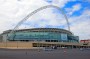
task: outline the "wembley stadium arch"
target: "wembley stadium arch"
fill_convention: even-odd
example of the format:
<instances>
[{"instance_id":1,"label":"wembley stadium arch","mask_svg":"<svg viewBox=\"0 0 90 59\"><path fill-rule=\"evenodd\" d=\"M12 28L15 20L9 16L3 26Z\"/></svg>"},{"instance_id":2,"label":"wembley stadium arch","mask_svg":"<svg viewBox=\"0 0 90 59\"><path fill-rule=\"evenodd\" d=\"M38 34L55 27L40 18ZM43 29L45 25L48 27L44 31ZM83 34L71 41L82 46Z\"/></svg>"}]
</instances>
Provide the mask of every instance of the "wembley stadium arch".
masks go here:
<instances>
[{"instance_id":1,"label":"wembley stadium arch","mask_svg":"<svg viewBox=\"0 0 90 59\"><path fill-rule=\"evenodd\" d=\"M60 11L61 11L61 12L63 15L67 23L68 29L70 32L70 28L68 19L66 15L62 9L57 6L51 5L46 5L48 6L44 6L37 9L30 13L18 23L15 27L11 32L12 32L16 29L24 22L30 17L42 10L49 8L55 8Z\"/></svg>"}]
</instances>

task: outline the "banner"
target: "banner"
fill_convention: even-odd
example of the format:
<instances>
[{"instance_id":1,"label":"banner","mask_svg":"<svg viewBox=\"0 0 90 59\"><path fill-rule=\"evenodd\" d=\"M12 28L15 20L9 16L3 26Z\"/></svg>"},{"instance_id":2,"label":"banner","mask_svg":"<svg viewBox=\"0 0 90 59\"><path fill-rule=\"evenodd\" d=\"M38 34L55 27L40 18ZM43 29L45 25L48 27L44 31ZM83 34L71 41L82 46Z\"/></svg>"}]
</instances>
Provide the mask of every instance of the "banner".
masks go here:
<instances>
[{"instance_id":1,"label":"banner","mask_svg":"<svg viewBox=\"0 0 90 59\"><path fill-rule=\"evenodd\" d=\"M61 40L67 40L67 34L61 34Z\"/></svg>"}]
</instances>

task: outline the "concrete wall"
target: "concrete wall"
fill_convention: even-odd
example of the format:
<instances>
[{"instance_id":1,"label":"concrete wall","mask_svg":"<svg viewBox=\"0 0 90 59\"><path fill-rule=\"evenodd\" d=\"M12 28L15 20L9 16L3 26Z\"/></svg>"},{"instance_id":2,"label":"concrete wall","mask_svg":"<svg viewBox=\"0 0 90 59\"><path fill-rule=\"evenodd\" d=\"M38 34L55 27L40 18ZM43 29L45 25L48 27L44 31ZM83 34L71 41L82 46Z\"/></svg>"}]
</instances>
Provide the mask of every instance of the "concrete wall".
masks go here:
<instances>
[{"instance_id":1,"label":"concrete wall","mask_svg":"<svg viewBox=\"0 0 90 59\"><path fill-rule=\"evenodd\" d=\"M29 43L25 42L0 42L0 48L31 48L32 47L32 43L28 42Z\"/></svg>"},{"instance_id":2,"label":"concrete wall","mask_svg":"<svg viewBox=\"0 0 90 59\"><path fill-rule=\"evenodd\" d=\"M32 44L36 44L39 45L37 44L45 45L43 44L48 45L63 45L66 46L64 45L68 46L66 45L73 46L71 45L76 46L86 46L81 43L70 43L66 42L68 43L62 42L20 42L16 41L18 42L0 42L0 48L36 48L32 46L34 45ZM89 46L90 48L90 45L88 45Z\"/></svg>"}]
</instances>

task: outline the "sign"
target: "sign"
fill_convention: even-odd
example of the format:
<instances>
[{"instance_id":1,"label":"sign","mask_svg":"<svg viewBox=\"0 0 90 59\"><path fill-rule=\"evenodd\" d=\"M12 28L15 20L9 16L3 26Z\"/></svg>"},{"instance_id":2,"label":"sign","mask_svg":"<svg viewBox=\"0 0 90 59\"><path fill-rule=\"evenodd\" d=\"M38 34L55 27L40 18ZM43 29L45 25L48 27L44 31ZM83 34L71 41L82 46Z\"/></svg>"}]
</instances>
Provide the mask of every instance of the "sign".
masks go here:
<instances>
[{"instance_id":1,"label":"sign","mask_svg":"<svg viewBox=\"0 0 90 59\"><path fill-rule=\"evenodd\" d=\"M67 34L61 34L61 40L67 40Z\"/></svg>"}]
</instances>

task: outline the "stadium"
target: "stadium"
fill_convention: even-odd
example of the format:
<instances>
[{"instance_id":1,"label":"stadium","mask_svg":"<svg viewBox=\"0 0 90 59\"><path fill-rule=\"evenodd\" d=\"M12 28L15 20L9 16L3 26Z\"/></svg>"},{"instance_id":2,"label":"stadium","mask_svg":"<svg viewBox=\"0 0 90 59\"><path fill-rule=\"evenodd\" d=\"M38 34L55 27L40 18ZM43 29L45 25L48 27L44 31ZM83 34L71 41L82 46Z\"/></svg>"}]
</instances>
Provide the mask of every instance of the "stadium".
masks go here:
<instances>
[{"instance_id":1,"label":"stadium","mask_svg":"<svg viewBox=\"0 0 90 59\"><path fill-rule=\"evenodd\" d=\"M3 41L6 41L7 40L7 41L45 41L45 42L79 42L79 39L78 36L75 36L70 31L67 30L64 30L64 29L58 29L58 28L33 28L33 29L22 29L22 30L16 30L16 31L14 31L15 33L10 33L11 30L5 31L2 34L3 35L3 38L2 39ZM6 40L5 37L6 37ZM7 37L6 36L7 36Z\"/></svg>"},{"instance_id":2,"label":"stadium","mask_svg":"<svg viewBox=\"0 0 90 59\"><path fill-rule=\"evenodd\" d=\"M10 30L7 30L0 34L0 42L1 40L0 45L0 47L5 47L3 48L9 47L13 48L11 47L20 48L25 47L26 49L26 47L30 48L35 47L49 47L53 46L58 47L64 47L73 48L88 47L86 48L90 47L90 43L84 43L86 44L80 43L79 42L79 36L75 36L71 31L70 33L70 28L69 23L67 17L63 11L63 9L62 11L59 7L52 5L46 5L48 6L44 6L37 9L30 13L17 24L15 28L14 26L14 29ZM59 28L38 28L24 29L18 29L21 24L27 20L27 19L35 14L40 11L44 9L48 9L46 8L55 8L60 11L61 11L61 12L65 18L67 23L68 30L63 29Z\"/></svg>"},{"instance_id":3,"label":"stadium","mask_svg":"<svg viewBox=\"0 0 90 59\"><path fill-rule=\"evenodd\" d=\"M76 47L77 46L79 46L79 38L80 37L76 36L69 31L64 29L54 28L34 28L30 29L20 29L22 30L18 29L20 30L15 30L14 32L10 32L13 30L9 30L5 31L0 35L1 39L0 41L2 42L6 42L7 45L5 46L13 47L11 46L16 47L18 46L16 45L20 45L17 47L28 47L26 46L31 47L39 47L37 46L42 47L48 47L52 46L63 47L67 47L65 46L70 47L72 47L72 45ZM2 43L1 45L3 45ZM21 45L23 46L20 46Z\"/></svg>"}]
</instances>

